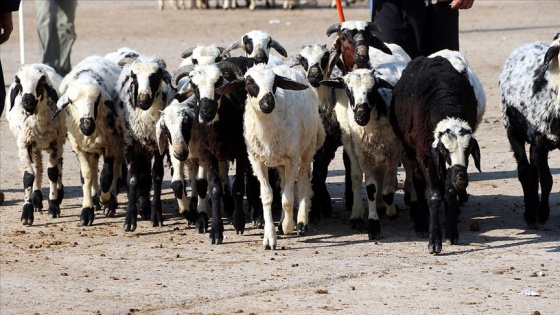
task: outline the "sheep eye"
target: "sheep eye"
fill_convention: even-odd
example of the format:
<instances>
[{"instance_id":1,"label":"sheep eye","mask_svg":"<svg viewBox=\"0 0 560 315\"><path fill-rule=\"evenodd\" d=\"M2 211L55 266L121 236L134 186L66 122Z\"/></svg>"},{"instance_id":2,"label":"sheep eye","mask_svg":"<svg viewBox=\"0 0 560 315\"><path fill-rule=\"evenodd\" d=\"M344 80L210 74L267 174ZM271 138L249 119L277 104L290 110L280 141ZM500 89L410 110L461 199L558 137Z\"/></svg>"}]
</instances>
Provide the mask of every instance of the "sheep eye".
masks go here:
<instances>
[{"instance_id":1,"label":"sheep eye","mask_svg":"<svg viewBox=\"0 0 560 315\"><path fill-rule=\"evenodd\" d=\"M192 62L195 66L196 65L198 64L198 60L194 58L193 57Z\"/></svg>"}]
</instances>

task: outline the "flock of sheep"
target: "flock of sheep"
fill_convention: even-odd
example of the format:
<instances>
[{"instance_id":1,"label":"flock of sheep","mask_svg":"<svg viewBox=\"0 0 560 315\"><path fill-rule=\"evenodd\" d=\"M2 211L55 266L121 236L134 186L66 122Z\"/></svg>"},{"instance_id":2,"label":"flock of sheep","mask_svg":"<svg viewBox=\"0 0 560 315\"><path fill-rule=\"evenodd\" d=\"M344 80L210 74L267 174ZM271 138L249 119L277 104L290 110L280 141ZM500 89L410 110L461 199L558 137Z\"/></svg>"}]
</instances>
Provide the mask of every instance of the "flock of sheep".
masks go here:
<instances>
[{"instance_id":1,"label":"flock of sheep","mask_svg":"<svg viewBox=\"0 0 560 315\"><path fill-rule=\"evenodd\" d=\"M81 225L92 226L97 208L110 217L118 211L118 186L126 186L128 199L123 229L128 232L136 230L139 216L157 226L163 225L161 197L165 158L171 166L171 185L180 213L202 233L209 232L212 245L224 242L222 216L230 216L237 234L245 232L245 213L250 213L253 223L264 228L263 248L274 249L277 245L276 234L307 233L310 216L329 216L333 210L326 184L328 167L338 148L343 145L346 175L345 199L352 227L365 222L370 240L381 237L380 215L395 218L398 214L394 203L398 164L402 164L406 174L404 192L417 235L428 238L429 253L441 253L443 240L455 245L460 235L456 226L461 204L467 202L468 164L471 155L479 172L481 153L474 135L484 113L486 100L482 86L461 52L447 50L412 60L398 45L384 43L373 35L374 26L365 20L337 23L328 28L327 35L337 34L332 48L319 44L304 45L288 62L270 53L271 48L287 58L285 48L264 31L252 30L225 48L214 44L190 48L182 54L183 62L172 75L163 59L126 48L82 60L64 79L45 64L22 65L9 91L7 118L17 141L23 176L24 196L21 223L32 226L35 212L43 210L42 179L42 150L49 154L47 173L50 184L47 212L54 218L59 216L64 195L62 159L63 144L67 138L79 162L83 191ZM548 221L552 178L547 162L549 151L560 147L560 86L559 63L560 41L558 33L551 45L540 42L527 44L514 51L503 67L499 83L504 123L517 163L525 200L525 220L533 228ZM281 204L282 214L277 231L271 214L274 202ZM361 188L365 179L367 213L362 202ZM232 183L228 175L230 163L236 164ZM244 56L232 57L230 52L242 48ZM524 143L530 143L530 158L526 156ZM104 162L99 173L99 158Z\"/></svg>"}]
</instances>

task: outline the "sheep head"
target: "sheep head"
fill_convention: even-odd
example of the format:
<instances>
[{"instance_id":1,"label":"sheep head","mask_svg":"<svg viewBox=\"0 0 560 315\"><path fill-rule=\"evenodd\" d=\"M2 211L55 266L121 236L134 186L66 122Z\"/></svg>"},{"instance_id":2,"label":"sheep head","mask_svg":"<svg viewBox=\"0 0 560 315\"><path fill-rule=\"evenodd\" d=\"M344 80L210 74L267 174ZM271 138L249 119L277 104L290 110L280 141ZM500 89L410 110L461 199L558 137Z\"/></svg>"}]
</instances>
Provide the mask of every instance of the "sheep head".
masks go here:
<instances>
[{"instance_id":1,"label":"sheep head","mask_svg":"<svg viewBox=\"0 0 560 315\"><path fill-rule=\"evenodd\" d=\"M102 89L97 85L90 82L79 82L69 85L65 93L59 99L57 103L57 109L52 118L57 116L65 107L75 121L79 123L79 128L83 135L90 136L96 131L96 124L100 115L100 111L110 111L114 116L118 116L113 100L106 91Z\"/></svg>"},{"instance_id":2,"label":"sheep head","mask_svg":"<svg viewBox=\"0 0 560 315\"><path fill-rule=\"evenodd\" d=\"M308 86L282 76L276 75L273 70L266 68L266 64L258 64L248 70L244 77L229 83L225 84L215 91L220 94L228 94L233 92L238 89L244 88L246 90L249 103L253 106L258 106L258 110L265 114L271 113L274 109L276 104L275 95L276 88L280 88L290 90L305 90Z\"/></svg>"},{"instance_id":3,"label":"sheep head","mask_svg":"<svg viewBox=\"0 0 560 315\"><path fill-rule=\"evenodd\" d=\"M130 81L129 98L133 108L139 108L143 110L148 110L162 94L162 85L166 76L168 76L165 63L160 58L151 58L147 59L141 56L126 67L123 71L129 71L126 80Z\"/></svg>"},{"instance_id":4,"label":"sheep head","mask_svg":"<svg viewBox=\"0 0 560 315\"><path fill-rule=\"evenodd\" d=\"M158 139L158 147L161 155L163 155L167 149L168 143L169 143L171 153L178 161L185 161L189 155L188 147L191 137L192 128L194 121L194 109L188 105L176 102L169 105L162 112L159 120L156 125L156 139Z\"/></svg>"},{"instance_id":5,"label":"sheep head","mask_svg":"<svg viewBox=\"0 0 560 315\"><path fill-rule=\"evenodd\" d=\"M366 69L358 69L347 74L342 77L321 81L321 84L331 87L345 90L348 98L348 103L354 114L354 119L357 124L361 126L367 125L370 120L370 116L373 109L376 109L378 119L382 116L387 114L387 107L380 94L379 89L384 88L393 90L393 86L391 84L377 76L374 70Z\"/></svg>"},{"instance_id":6,"label":"sheep head","mask_svg":"<svg viewBox=\"0 0 560 315\"><path fill-rule=\"evenodd\" d=\"M197 65L205 65L214 64L224 59L225 58L230 57L228 53L223 54L225 50L225 48L214 45L208 46L198 46L190 48L186 50L182 53L181 57L185 59L190 57L190 64Z\"/></svg>"},{"instance_id":7,"label":"sheep head","mask_svg":"<svg viewBox=\"0 0 560 315\"><path fill-rule=\"evenodd\" d=\"M303 46L299 54L291 59L288 65L291 67L298 65L302 66L306 72L306 76L312 87L319 87L321 81L327 78L327 68L330 55L329 50L325 47L327 45L313 44Z\"/></svg>"},{"instance_id":8,"label":"sheep head","mask_svg":"<svg viewBox=\"0 0 560 315\"><path fill-rule=\"evenodd\" d=\"M229 45L222 53L222 55L228 54L232 50L240 48L244 50L246 56L255 60L255 63L262 63L266 64L268 63L270 48L273 48L284 57L287 57L287 53L285 49L266 32L259 30L254 30L243 35L241 39Z\"/></svg>"},{"instance_id":9,"label":"sheep head","mask_svg":"<svg viewBox=\"0 0 560 315\"><path fill-rule=\"evenodd\" d=\"M21 95L21 106L28 115L36 114L38 103L45 101L46 106L52 106L51 110L55 110L55 105L59 98L57 90L61 80L60 76L55 73L54 69L48 66L40 64L34 64L30 65L24 65L18 72L15 77L14 83L11 85L9 95L10 95L8 109L10 110L15 106L17 97Z\"/></svg>"},{"instance_id":10,"label":"sheep head","mask_svg":"<svg viewBox=\"0 0 560 315\"><path fill-rule=\"evenodd\" d=\"M468 176L467 172L469 155L473 156L476 168L480 171L480 151L478 143L473 136L472 130L468 123L462 120L454 118L446 118L438 123L434 132L434 140L432 144L432 156L438 169L439 176L450 184L452 189L456 191L462 191L466 189L468 185ZM446 163L449 168L445 173Z\"/></svg>"},{"instance_id":11,"label":"sheep head","mask_svg":"<svg viewBox=\"0 0 560 315\"><path fill-rule=\"evenodd\" d=\"M330 26L327 30L327 37L336 32L337 34L334 45L335 49L333 53L337 58L330 58L333 63L341 54L345 67L345 72L350 71L353 69L368 68L369 58L368 47L370 46L380 50L392 56L391 50L385 44L385 43L375 36L374 32L378 30L376 26L370 22L362 21L347 21L340 23L336 23ZM335 64L331 63L328 68L332 70Z\"/></svg>"}]
</instances>

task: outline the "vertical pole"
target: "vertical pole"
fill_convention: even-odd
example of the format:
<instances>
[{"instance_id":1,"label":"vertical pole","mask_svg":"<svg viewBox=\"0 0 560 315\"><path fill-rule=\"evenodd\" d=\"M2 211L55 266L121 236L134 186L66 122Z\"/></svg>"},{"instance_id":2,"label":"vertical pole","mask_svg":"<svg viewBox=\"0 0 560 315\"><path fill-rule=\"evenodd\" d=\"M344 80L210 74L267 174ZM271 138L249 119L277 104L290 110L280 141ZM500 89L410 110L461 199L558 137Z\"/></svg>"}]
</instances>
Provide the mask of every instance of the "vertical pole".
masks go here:
<instances>
[{"instance_id":1,"label":"vertical pole","mask_svg":"<svg viewBox=\"0 0 560 315\"><path fill-rule=\"evenodd\" d=\"M339 22L344 22L345 20L345 19L342 7L341 0L336 0L336 4L339 20Z\"/></svg>"},{"instance_id":2,"label":"vertical pole","mask_svg":"<svg viewBox=\"0 0 560 315\"><path fill-rule=\"evenodd\" d=\"M20 48L20 62L22 65L25 64L25 58L24 39L24 35L23 6L23 1L21 1L19 11L19 28Z\"/></svg>"}]
</instances>

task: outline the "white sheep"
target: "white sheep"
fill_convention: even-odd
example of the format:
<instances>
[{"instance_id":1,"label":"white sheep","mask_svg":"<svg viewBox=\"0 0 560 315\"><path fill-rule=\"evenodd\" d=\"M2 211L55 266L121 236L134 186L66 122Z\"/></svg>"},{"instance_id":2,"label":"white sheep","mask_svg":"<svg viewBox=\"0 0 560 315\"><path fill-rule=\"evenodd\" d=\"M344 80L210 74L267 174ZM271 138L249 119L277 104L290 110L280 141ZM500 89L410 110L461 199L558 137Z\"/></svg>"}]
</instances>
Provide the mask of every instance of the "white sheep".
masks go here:
<instances>
[{"instance_id":1,"label":"white sheep","mask_svg":"<svg viewBox=\"0 0 560 315\"><path fill-rule=\"evenodd\" d=\"M499 77L499 85L503 123L507 131L507 135L516 160L518 165L518 177L523 189L525 207L524 218L530 228L537 228L539 224L545 224L549 217L550 212L549 197L553 182L548 162L548 152L560 148L560 33L557 33L550 45L539 41L525 44L515 49L507 59ZM525 147L526 142L530 145L530 155L528 160ZM542 191L539 199L539 184Z\"/></svg>"},{"instance_id":2,"label":"white sheep","mask_svg":"<svg viewBox=\"0 0 560 315\"><path fill-rule=\"evenodd\" d=\"M120 107L115 105L115 86L121 70L119 65L101 56L91 56L86 58L73 68L71 72L63 78L60 88L61 96L57 103L57 114L65 109L68 138L80 164L81 174L83 178L83 196L82 211L80 217L81 224L85 226L94 224L94 208L99 200L104 207L106 216L113 216L118 205L117 196L117 181L120 175L121 167L123 161L122 112ZM103 166L100 176L98 176L98 160L103 155Z\"/></svg>"},{"instance_id":3,"label":"white sheep","mask_svg":"<svg viewBox=\"0 0 560 315\"><path fill-rule=\"evenodd\" d=\"M268 179L268 168L277 168L282 184L282 198L283 216L281 224L283 233L290 234L294 228L293 210L294 202L294 184L297 178L299 203L297 226L298 233L302 233L307 229L310 200L312 193L310 179L311 165L315 152L323 145L325 134L319 114L317 94L307 89L306 80L302 73L285 65L269 69L263 64L257 64L246 72L244 78L228 83L216 90L220 93L227 93L243 87L247 90L247 98L244 115L244 136L253 170L259 181L265 221L263 245L265 249L276 248L277 244L271 206L273 197L272 188Z\"/></svg>"},{"instance_id":4,"label":"white sheep","mask_svg":"<svg viewBox=\"0 0 560 315\"><path fill-rule=\"evenodd\" d=\"M135 50L131 48L127 47L122 47L114 51L107 53L104 57L122 66L125 64L130 62L139 56L139 53Z\"/></svg>"},{"instance_id":5,"label":"white sheep","mask_svg":"<svg viewBox=\"0 0 560 315\"><path fill-rule=\"evenodd\" d=\"M58 100L58 90L62 79L51 66L40 64L28 64L21 67L16 74L14 83L10 86L9 97L6 101L8 110L6 116L11 130L15 136L23 175L24 193L24 204L21 219L22 225L32 225L34 220L34 211L41 211L43 207L42 203L43 197L41 190L43 167L41 151L46 151L49 155L47 172L50 183L49 203L48 212L53 218L60 217L60 205L64 194L62 178L62 161L63 145L66 139L65 113L51 119L56 110L56 104Z\"/></svg>"},{"instance_id":6,"label":"white sheep","mask_svg":"<svg viewBox=\"0 0 560 315\"><path fill-rule=\"evenodd\" d=\"M378 212L385 212L389 218L393 218L398 214L394 204L394 195L396 187L397 166L400 158L402 146L392 129L387 113L389 106L382 97L381 88L392 89L392 85L381 78L375 70L365 69L356 69L342 77L323 81L320 83L337 89L337 101L335 107L338 119L345 130L343 144L349 155L355 155L359 166L352 165L352 189L356 192L361 191L362 179L365 173L365 179L369 213L368 218L368 235L370 240L381 238L381 232ZM352 226L363 219L363 207L360 199L354 201L351 217Z\"/></svg>"},{"instance_id":7,"label":"white sheep","mask_svg":"<svg viewBox=\"0 0 560 315\"><path fill-rule=\"evenodd\" d=\"M123 112L123 133L125 144L124 150L128 168L127 177L129 202L127 208L124 226L125 231L134 231L137 226L137 220L138 212L144 220L150 218L153 226L163 226L163 218L161 204L161 193L163 177L163 155L159 153L156 135L156 125L160 117L160 113L173 100L174 92L171 86L171 76L167 70L165 62L157 56L140 55L124 66L116 86ZM152 203L150 206L150 189L153 184L153 194Z\"/></svg>"},{"instance_id":8,"label":"white sheep","mask_svg":"<svg viewBox=\"0 0 560 315\"><path fill-rule=\"evenodd\" d=\"M259 30L253 30L244 34L241 39L232 43L223 51L222 55L229 54L231 50L239 49L243 49L245 56L254 59L255 63L262 63L269 64L270 61L272 66L283 64L278 58L271 58L270 52L270 48L274 49L285 58L287 57L287 52L283 47L266 32ZM268 60L272 59L272 61Z\"/></svg>"}]
</instances>

